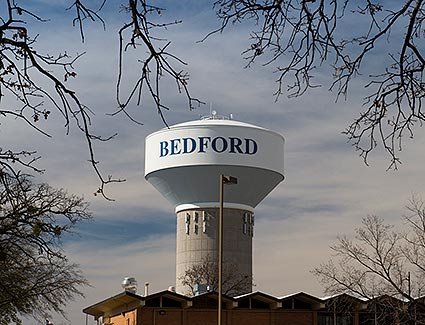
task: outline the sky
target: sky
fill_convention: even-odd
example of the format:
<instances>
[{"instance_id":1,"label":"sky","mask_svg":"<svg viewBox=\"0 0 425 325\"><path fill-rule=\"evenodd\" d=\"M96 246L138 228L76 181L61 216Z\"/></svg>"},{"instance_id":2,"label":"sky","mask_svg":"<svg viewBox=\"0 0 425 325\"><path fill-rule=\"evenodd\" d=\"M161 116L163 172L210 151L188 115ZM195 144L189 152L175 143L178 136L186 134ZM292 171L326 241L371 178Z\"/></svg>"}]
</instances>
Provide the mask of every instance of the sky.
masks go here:
<instances>
[{"instance_id":1,"label":"sky","mask_svg":"<svg viewBox=\"0 0 425 325\"><path fill-rule=\"evenodd\" d=\"M164 19L180 17L183 23L167 29L166 35L172 42L170 48L189 64L183 68L190 73L189 87L192 95L207 103L190 112L184 96L176 92L175 85L165 82L163 100L172 108L165 116L170 125L196 119L209 114L211 107L222 115L233 114L235 120L253 124L281 133L285 138L285 180L274 189L255 210L256 220L253 248L254 289L278 297L302 291L320 297L325 293L310 271L333 256L330 247L339 234L351 235L366 215L381 215L387 222L400 225L411 195L424 196L423 147L425 135L422 129L417 129L414 140L406 139L400 156L402 163L398 170L388 170L389 158L381 148L373 151L367 167L341 131L362 111L362 98L367 94L362 86L364 75L355 79L346 100L336 101L336 94L328 91L330 70L327 65L320 70L317 79L324 87L312 89L300 98L273 97L277 85L273 66L263 66L260 62L247 69L241 54L249 44L249 34L252 28L249 24L238 25L201 43L197 42L218 25L210 6L197 1L179 1L178 7L170 7L170 1L166 1L169 11L164 13ZM99 184L88 162L88 154L84 138L73 127L67 135L62 121L53 113L51 118L39 124L53 136L48 138L11 120L0 122L0 141L16 148L35 148L42 158L39 163L47 172L34 178L83 197L89 202L94 218L78 227L78 235L65 239L64 249L70 259L80 265L91 286L83 289L86 298L78 298L67 306L68 320L56 315L51 319L54 324L81 324L86 321L82 309L121 292L121 281L126 276L135 276L141 289L149 281L151 293L162 291L175 283L175 210L144 178L144 139L148 134L165 127L148 98L139 106L132 104L130 111L143 125L133 123L123 116L108 116L116 110L115 90L118 58L117 33L122 17L115 2L111 1L105 8L106 32L99 23L88 23L84 43L80 42L78 29L72 27L72 15L63 13L68 2L33 1L36 10L48 5L49 23L34 23L40 34L38 44L45 52L54 53L66 50L71 55L86 52L75 64L77 77L67 83L95 113L92 119L94 130L103 135L118 133L116 138L106 143L97 143L95 148L101 171L127 181L107 187L107 193L115 201L107 201L93 194ZM128 90L138 71L135 53L129 53L126 69L124 89ZM364 67L381 64L385 55L377 52ZM95 324L93 317L88 317L88 324ZM37 324L32 320L26 320L26 324Z\"/></svg>"}]
</instances>

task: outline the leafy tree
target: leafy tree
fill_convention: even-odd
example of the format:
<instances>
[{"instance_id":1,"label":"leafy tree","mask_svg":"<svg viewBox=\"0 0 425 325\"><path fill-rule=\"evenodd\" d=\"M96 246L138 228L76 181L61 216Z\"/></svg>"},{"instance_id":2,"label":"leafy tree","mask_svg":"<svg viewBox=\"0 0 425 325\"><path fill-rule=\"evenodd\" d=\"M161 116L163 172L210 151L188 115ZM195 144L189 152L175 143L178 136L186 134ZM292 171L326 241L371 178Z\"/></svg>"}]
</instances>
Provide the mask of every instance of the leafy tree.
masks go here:
<instances>
[{"instance_id":1,"label":"leafy tree","mask_svg":"<svg viewBox=\"0 0 425 325\"><path fill-rule=\"evenodd\" d=\"M180 279L183 285L187 287L190 295L196 295L196 285L208 285L210 291L218 291L218 266L217 261L209 256L206 256L200 263L193 265L187 269ZM222 275L222 293L229 296L236 296L245 293L250 292L253 285L253 281L252 276L239 272L238 264L227 261L224 261Z\"/></svg>"},{"instance_id":2,"label":"leafy tree","mask_svg":"<svg viewBox=\"0 0 425 325\"><path fill-rule=\"evenodd\" d=\"M375 216L370 216L363 218L361 227L355 229L355 236L353 240L346 236L340 236L335 244L331 248L335 255L331 260L314 269L313 272L322 284L327 294L338 294L345 293L372 301L376 309L381 313L378 317L385 319L397 317L399 319L403 318L408 323L413 320L419 321L419 308L421 312L421 317L423 322L425 306L420 298L424 295L425 258L425 204L421 199L413 198L408 207L409 214L405 217L406 229L397 230L394 226L385 223L382 218ZM398 314L391 315L382 307L392 305L391 311Z\"/></svg>"},{"instance_id":3,"label":"leafy tree","mask_svg":"<svg viewBox=\"0 0 425 325\"><path fill-rule=\"evenodd\" d=\"M423 53L423 23L425 10L423 0L386 1L368 0L357 1L342 0L216 0L212 6L219 20L219 27L206 36L205 40L239 22L252 23L251 46L243 52L248 67L260 60L265 65L274 65L278 76L275 95L301 96L310 88L319 86L314 81L315 75L331 75L330 89L335 90L338 97L347 95L352 80L365 72L370 74L365 77L365 108L356 120L348 125L345 132L352 144L361 154L366 162L369 153L380 144L387 150L391 158L391 167L397 167L398 159L397 152L405 135L413 137L415 127L424 122L422 103L425 94L423 76L425 61ZM34 35L33 22L48 23L46 7L40 4L36 8L18 0L2 0L0 19L0 99L6 96L17 99L20 104L12 108L0 108L0 116L20 119L30 127L48 135L37 123L40 118L47 119L54 113L63 117L67 131L73 125L82 132L87 142L90 161L101 183L97 192L105 196L104 187L107 183L123 181L110 176L105 176L95 156L94 142L110 140L115 134L103 136L95 133L90 129L93 109L86 106L83 99L67 85L66 81L77 76L73 65L80 55L72 57L64 50L56 55L44 54L37 46L37 37L48 37L48 35ZM161 91L163 83L170 79L176 83L177 91L186 95L190 110L202 102L189 93L189 76L184 70L186 62L168 49L171 42L155 34L183 21L176 17L167 21L163 13L167 10L148 0L129 0L122 2L120 9L123 18L122 27L117 31L119 36L119 55L116 91L117 109L113 115L122 114L138 124L130 108L132 103L141 104L147 94L154 103L158 113L166 124L165 111L171 108L165 104L166 94ZM87 22L97 22L106 27L107 21L102 11L110 1L106 0L93 1L73 0L65 11L78 29L82 42L86 41L85 32ZM25 148L17 151L1 148L0 162L20 161L24 166L38 170L34 164L35 148ZM141 72L138 80L128 89L122 89L125 75L124 63L131 58L127 55L130 50L138 54L137 61L130 63ZM374 60L377 48L387 50L387 57L379 57L380 64L373 65L377 70L371 74L366 66L367 61Z\"/></svg>"},{"instance_id":4,"label":"leafy tree","mask_svg":"<svg viewBox=\"0 0 425 325\"><path fill-rule=\"evenodd\" d=\"M21 316L44 318L52 311L64 314L64 305L77 295L83 295L78 287L88 285L77 264L70 263L61 248L61 240L80 222L90 218L90 214L87 209L87 205L82 198L67 194L64 190L53 189L46 184L33 184L29 176L21 175L11 175L0 170L0 320L0 324L9 324L13 322L19 322Z\"/></svg>"}]
</instances>

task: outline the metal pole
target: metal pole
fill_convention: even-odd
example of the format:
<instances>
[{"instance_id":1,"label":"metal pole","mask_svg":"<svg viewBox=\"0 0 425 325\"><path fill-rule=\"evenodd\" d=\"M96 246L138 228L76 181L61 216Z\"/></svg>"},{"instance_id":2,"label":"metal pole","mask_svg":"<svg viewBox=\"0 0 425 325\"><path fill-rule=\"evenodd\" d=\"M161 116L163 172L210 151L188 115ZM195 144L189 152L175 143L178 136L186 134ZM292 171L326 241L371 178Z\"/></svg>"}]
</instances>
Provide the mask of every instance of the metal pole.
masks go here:
<instances>
[{"instance_id":1,"label":"metal pole","mask_svg":"<svg viewBox=\"0 0 425 325\"><path fill-rule=\"evenodd\" d=\"M219 236L218 259L218 314L217 325L221 325L222 311L222 281L223 247L223 198L224 184L223 175L220 175L220 192L219 201L220 205L219 210Z\"/></svg>"},{"instance_id":2,"label":"metal pole","mask_svg":"<svg viewBox=\"0 0 425 325\"><path fill-rule=\"evenodd\" d=\"M220 204L219 213L219 231L218 264L218 314L217 325L221 325L222 315L222 280L223 258L223 208L224 184L237 184L237 178L232 176L226 176L222 174L220 176L220 193L219 200Z\"/></svg>"}]
</instances>

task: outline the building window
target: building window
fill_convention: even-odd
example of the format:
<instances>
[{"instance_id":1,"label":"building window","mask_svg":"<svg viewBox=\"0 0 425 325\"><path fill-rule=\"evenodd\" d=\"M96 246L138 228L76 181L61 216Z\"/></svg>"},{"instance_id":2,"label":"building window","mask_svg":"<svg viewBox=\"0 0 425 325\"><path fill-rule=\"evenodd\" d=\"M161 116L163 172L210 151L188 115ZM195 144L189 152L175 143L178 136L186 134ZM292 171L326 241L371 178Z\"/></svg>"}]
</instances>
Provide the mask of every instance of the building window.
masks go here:
<instances>
[{"instance_id":1,"label":"building window","mask_svg":"<svg viewBox=\"0 0 425 325\"><path fill-rule=\"evenodd\" d=\"M243 234L253 237L254 233L254 216L252 213L246 212L243 215Z\"/></svg>"},{"instance_id":2,"label":"building window","mask_svg":"<svg viewBox=\"0 0 425 325\"><path fill-rule=\"evenodd\" d=\"M199 216L199 212L194 212L193 218L194 224L194 234L198 234L198 226Z\"/></svg>"},{"instance_id":3,"label":"building window","mask_svg":"<svg viewBox=\"0 0 425 325\"><path fill-rule=\"evenodd\" d=\"M248 224L248 213L245 212L243 215L243 234L247 234Z\"/></svg>"},{"instance_id":4,"label":"building window","mask_svg":"<svg viewBox=\"0 0 425 325\"><path fill-rule=\"evenodd\" d=\"M318 325L353 325L353 316L349 315L337 315L329 313L330 314L319 314L318 317Z\"/></svg>"},{"instance_id":5,"label":"building window","mask_svg":"<svg viewBox=\"0 0 425 325\"><path fill-rule=\"evenodd\" d=\"M190 232L190 213L186 213L186 217L185 230L187 231L185 231L188 236Z\"/></svg>"},{"instance_id":6,"label":"building window","mask_svg":"<svg viewBox=\"0 0 425 325\"><path fill-rule=\"evenodd\" d=\"M333 316L329 315L318 315L318 325L333 325Z\"/></svg>"},{"instance_id":7,"label":"building window","mask_svg":"<svg viewBox=\"0 0 425 325\"><path fill-rule=\"evenodd\" d=\"M206 233L207 225L207 213L204 211L202 211L202 229L203 233Z\"/></svg>"}]
</instances>

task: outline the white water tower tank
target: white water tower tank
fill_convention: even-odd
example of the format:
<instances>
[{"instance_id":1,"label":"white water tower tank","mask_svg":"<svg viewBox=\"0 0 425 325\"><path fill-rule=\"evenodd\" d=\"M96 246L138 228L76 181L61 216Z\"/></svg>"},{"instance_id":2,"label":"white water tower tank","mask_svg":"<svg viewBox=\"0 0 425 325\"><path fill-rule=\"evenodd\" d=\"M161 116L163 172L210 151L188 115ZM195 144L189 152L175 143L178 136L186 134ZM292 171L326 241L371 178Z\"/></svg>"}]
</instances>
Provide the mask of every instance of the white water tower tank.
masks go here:
<instances>
[{"instance_id":1,"label":"white water tower tank","mask_svg":"<svg viewBox=\"0 0 425 325\"><path fill-rule=\"evenodd\" d=\"M187 293L179 279L188 268L207 258L217 258L218 250L218 236L219 180L221 174L237 177L237 184L225 188L224 203L224 262L228 261L241 267L238 271L252 277L252 241L254 221L253 213L255 208L284 178L284 137L276 132L253 125L232 120L219 118L214 115L209 118L179 124L154 132L146 137L145 146L145 178L168 200L174 205L177 219L176 291L180 293ZM245 291L251 291L251 285Z\"/></svg>"}]
</instances>

